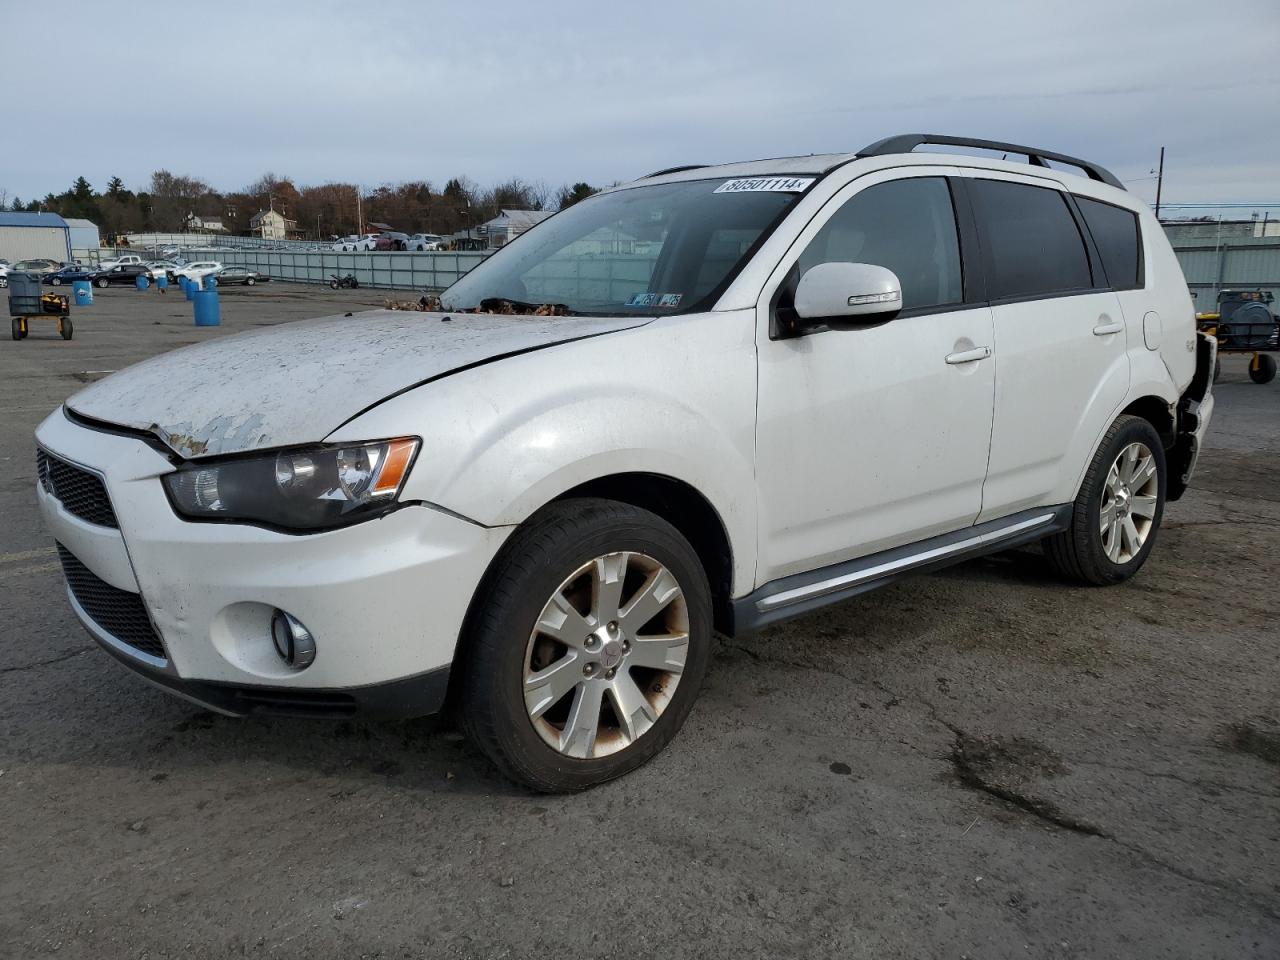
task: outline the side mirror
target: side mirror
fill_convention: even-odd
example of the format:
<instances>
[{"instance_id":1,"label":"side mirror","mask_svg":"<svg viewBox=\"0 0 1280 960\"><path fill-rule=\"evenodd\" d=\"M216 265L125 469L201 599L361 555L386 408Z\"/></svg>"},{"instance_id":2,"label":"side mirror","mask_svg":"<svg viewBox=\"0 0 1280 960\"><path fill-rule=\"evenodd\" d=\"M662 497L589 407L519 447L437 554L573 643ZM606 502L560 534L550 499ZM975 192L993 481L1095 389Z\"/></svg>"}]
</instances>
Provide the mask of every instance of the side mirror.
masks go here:
<instances>
[{"instance_id":1,"label":"side mirror","mask_svg":"<svg viewBox=\"0 0 1280 960\"><path fill-rule=\"evenodd\" d=\"M801 320L818 321L838 320L842 318L886 318L902 309L901 285L896 275L885 267L866 263L830 262L813 266L801 277L794 296L794 311Z\"/></svg>"}]
</instances>

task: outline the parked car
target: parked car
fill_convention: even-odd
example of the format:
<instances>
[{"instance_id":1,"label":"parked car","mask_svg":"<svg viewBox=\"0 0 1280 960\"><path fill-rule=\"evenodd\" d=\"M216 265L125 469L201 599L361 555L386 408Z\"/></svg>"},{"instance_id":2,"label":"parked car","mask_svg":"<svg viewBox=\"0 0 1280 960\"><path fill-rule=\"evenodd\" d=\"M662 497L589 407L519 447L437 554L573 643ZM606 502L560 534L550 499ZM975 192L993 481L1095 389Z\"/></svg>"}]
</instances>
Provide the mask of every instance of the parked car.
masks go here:
<instances>
[{"instance_id":1,"label":"parked car","mask_svg":"<svg viewBox=\"0 0 1280 960\"><path fill-rule=\"evenodd\" d=\"M217 274L218 285L233 285L237 284L251 286L264 282L270 282L271 276L259 272L236 266L225 266Z\"/></svg>"},{"instance_id":2,"label":"parked car","mask_svg":"<svg viewBox=\"0 0 1280 960\"><path fill-rule=\"evenodd\" d=\"M388 235L377 235L373 240L373 250L387 252L401 249L398 241Z\"/></svg>"},{"instance_id":3,"label":"parked car","mask_svg":"<svg viewBox=\"0 0 1280 960\"><path fill-rule=\"evenodd\" d=\"M7 275L11 267L8 261L0 258L0 288L6 288L8 285Z\"/></svg>"},{"instance_id":4,"label":"parked car","mask_svg":"<svg viewBox=\"0 0 1280 960\"><path fill-rule=\"evenodd\" d=\"M439 235L424 233L418 233L409 237L406 241L405 249L412 251L422 251L438 249L437 245L443 238Z\"/></svg>"},{"instance_id":5,"label":"parked car","mask_svg":"<svg viewBox=\"0 0 1280 960\"><path fill-rule=\"evenodd\" d=\"M138 276L145 276L150 280L150 271L144 264L119 264L106 269L99 269L88 273L85 278L101 289L113 285L127 285L132 286L136 284Z\"/></svg>"},{"instance_id":6,"label":"parked car","mask_svg":"<svg viewBox=\"0 0 1280 960\"><path fill-rule=\"evenodd\" d=\"M409 235L401 232L391 231L387 231L380 234L380 237L391 241L390 249L401 251L406 250L409 238Z\"/></svg>"},{"instance_id":7,"label":"parked car","mask_svg":"<svg viewBox=\"0 0 1280 960\"><path fill-rule=\"evenodd\" d=\"M111 257L100 261L99 266L99 270L109 270L119 265L141 265L144 261L142 257L136 254L124 254Z\"/></svg>"},{"instance_id":8,"label":"parked car","mask_svg":"<svg viewBox=\"0 0 1280 960\"><path fill-rule=\"evenodd\" d=\"M157 356L83 388L39 426L40 509L58 544L76 614L104 648L157 685L230 715L281 711L338 717L432 713L449 697L474 743L508 776L537 790L576 790L616 777L648 761L676 735L697 698L717 630L729 636L816 610L919 571L1038 540L1051 567L1075 582L1110 585L1132 578L1152 553L1165 505L1187 489L1213 408L1214 341L1196 333L1190 294L1170 245L1148 206L1099 165L1035 148L967 139L898 136L855 152L666 171L592 195L496 252L440 295L442 314L379 312L274 327ZM599 283L601 233L648 240L632 285ZM1033 164L913 149L937 143L1027 157Z\"/></svg>"},{"instance_id":9,"label":"parked car","mask_svg":"<svg viewBox=\"0 0 1280 960\"><path fill-rule=\"evenodd\" d=\"M358 251L372 251L376 249L379 235L372 233L367 233L356 238L351 249Z\"/></svg>"},{"instance_id":10,"label":"parked car","mask_svg":"<svg viewBox=\"0 0 1280 960\"><path fill-rule=\"evenodd\" d=\"M8 273L24 272L42 274L53 273L60 269L63 264L55 260L43 258L33 258L16 261L8 269Z\"/></svg>"},{"instance_id":11,"label":"parked car","mask_svg":"<svg viewBox=\"0 0 1280 960\"><path fill-rule=\"evenodd\" d=\"M168 260L155 260L153 261L147 261L144 265L148 270L152 279L157 279L164 277L170 280L175 279L175 272L182 267L176 261Z\"/></svg>"},{"instance_id":12,"label":"parked car","mask_svg":"<svg viewBox=\"0 0 1280 960\"><path fill-rule=\"evenodd\" d=\"M41 278L41 283L57 286L79 280L87 280L95 269L81 264L67 264L50 273L44 274Z\"/></svg>"},{"instance_id":13,"label":"parked car","mask_svg":"<svg viewBox=\"0 0 1280 960\"><path fill-rule=\"evenodd\" d=\"M199 280L206 276L217 273L223 269L223 265L216 261L197 261L178 268L173 271L175 279L179 277L185 277L189 280Z\"/></svg>"},{"instance_id":14,"label":"parked car","mask_svg":"<svg viewBox=\"0 0 1280 960\"><path fill-rule=\"evenodd\" d=\"M337 239L331 245L332 250L340 252L349 252L356 249L355 245L360 238L357 236L352 235Z\"/></svg>"}]
</instances>

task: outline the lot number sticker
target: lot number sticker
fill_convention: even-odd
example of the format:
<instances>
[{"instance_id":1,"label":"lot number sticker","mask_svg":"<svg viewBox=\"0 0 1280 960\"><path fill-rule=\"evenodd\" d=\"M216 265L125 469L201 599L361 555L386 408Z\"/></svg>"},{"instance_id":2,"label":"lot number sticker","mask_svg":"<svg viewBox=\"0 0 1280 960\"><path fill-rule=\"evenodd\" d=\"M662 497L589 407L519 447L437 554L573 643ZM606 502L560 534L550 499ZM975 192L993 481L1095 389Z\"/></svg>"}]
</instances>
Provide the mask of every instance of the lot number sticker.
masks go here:
<instances>
[{"instance_id":1,"label":"lot number sticker","mask_svg":"<svg viewBox=\"0 0 1280 960\"><path fill-rule=\"evenodd\" d=\"M765 192L801 192L813 183L816 178L810 177L769 177L767 178L742 178L729 180L717 187L713 192L718 193Z\"/></svg>"}]
</instances>

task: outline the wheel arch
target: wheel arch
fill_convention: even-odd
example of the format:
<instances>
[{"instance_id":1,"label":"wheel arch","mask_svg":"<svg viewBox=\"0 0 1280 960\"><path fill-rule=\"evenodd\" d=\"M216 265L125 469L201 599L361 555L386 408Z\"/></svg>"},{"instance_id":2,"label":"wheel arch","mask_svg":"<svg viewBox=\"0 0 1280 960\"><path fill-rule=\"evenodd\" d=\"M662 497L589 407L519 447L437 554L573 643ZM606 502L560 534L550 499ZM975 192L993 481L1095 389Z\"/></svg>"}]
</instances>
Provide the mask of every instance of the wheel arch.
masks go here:
<instances>
[{"instance_id":1,"label":"wheel arch","mask_svg":"<svg viewBox=\"0 0 1280 960\"><path fill-rule=\"evenodd\" d=\"M733 551L728 531L719 512L705 496L689 483L666 475L641 472L632 472L608 475L586 481L557 495L550 503L580 497L591 497L618 501L652 512L674 526L690 543L702 564L712 591L715 628L723 632L732 633Z\"/></svg>"},{"instance_id":2,"label":"wheel arch","mask_svg":"<svg viewBox=\"0 0 1280 960\"><path fill-rule=\"evenodd\" d=\"M1149 421L1160 436L1166 450L1172 447L1176 440L1176 418L1171 404L1162 397L1154 395L1145 395L1134 400L1119 412L1116 416L1129 415L1138 417Z\"/></svg>"}]
</instances>

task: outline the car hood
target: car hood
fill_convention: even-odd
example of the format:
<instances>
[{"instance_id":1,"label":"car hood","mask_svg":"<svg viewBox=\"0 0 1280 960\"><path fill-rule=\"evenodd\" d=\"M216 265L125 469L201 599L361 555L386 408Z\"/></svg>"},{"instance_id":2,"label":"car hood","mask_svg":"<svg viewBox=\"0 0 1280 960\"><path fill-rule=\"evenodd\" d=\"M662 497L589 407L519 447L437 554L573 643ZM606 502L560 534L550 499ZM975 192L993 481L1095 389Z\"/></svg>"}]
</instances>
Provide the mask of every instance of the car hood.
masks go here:
<instances>
[{"instance_id":1,"label":"car hood","mask_svg":"<svg viewBox=\"0 0 1280 960\"><path fill-rule=\"evenodd\" d=\"M279 325L184 348L145 361L103 379L74 395L66 404L72 412L101 422L153 433L183 457L206 457L319 441L347 421L391 396L461 369L562 343L640 326L653 318L540 317L379 310Z\"/></svg>"}]
</instances>

